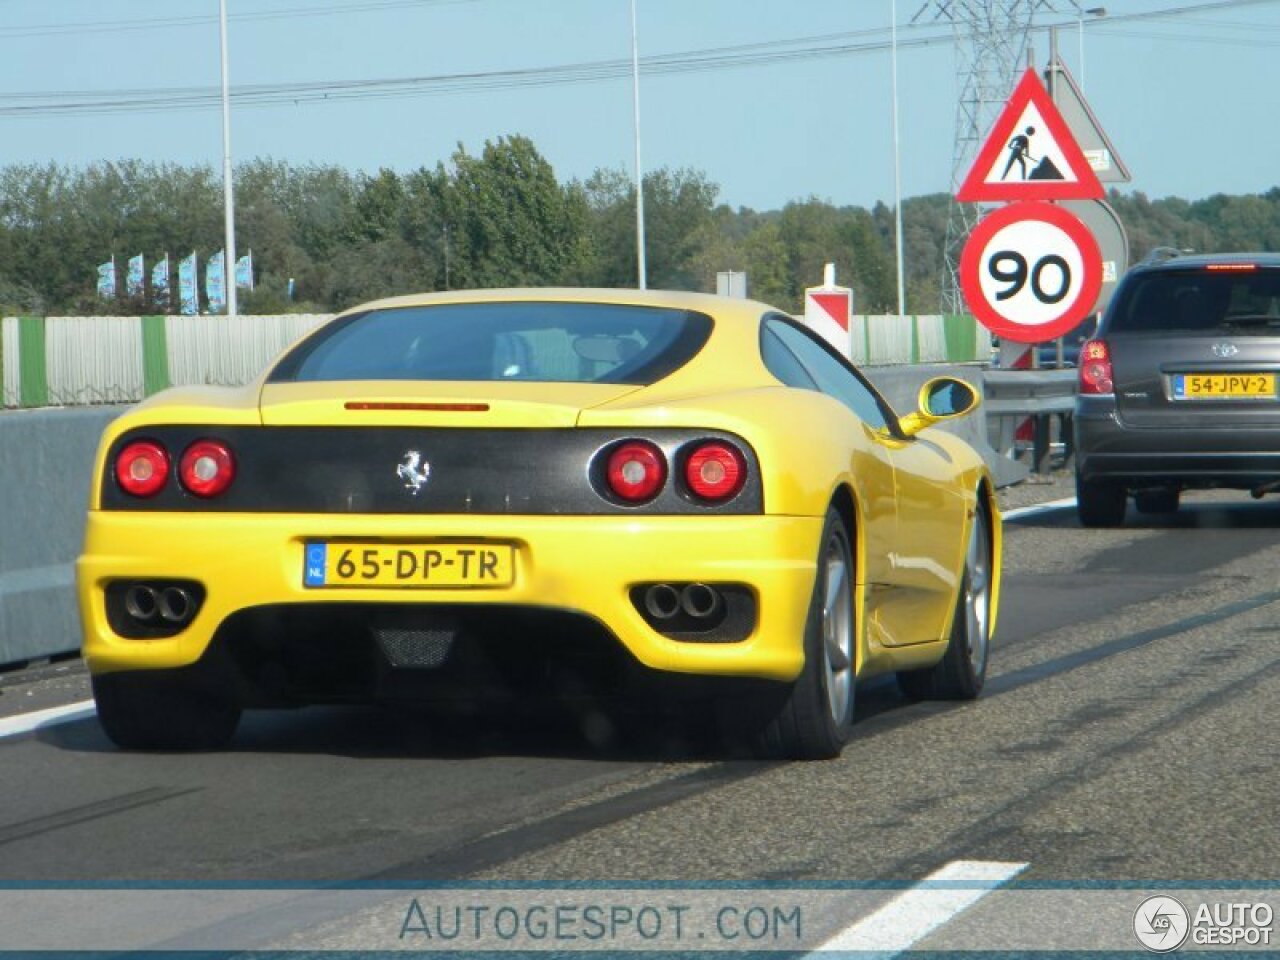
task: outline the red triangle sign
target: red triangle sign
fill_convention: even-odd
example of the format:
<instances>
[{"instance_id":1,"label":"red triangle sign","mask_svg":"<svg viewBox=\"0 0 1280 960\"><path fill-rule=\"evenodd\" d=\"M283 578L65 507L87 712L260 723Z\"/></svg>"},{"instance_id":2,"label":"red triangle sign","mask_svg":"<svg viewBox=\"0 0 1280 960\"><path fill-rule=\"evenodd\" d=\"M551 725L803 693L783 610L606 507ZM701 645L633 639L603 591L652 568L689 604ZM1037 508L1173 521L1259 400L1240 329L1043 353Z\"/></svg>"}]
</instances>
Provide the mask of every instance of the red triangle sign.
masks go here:
<instances>
[{"instance_id":1,"label":"red triangle sign","mask_svg":"<svg viewBox=\"0 0 1280 960\"><path fill-rule=\"evenodd\" d=\"M1061 114L1053 103L1035 70L1028 69L1011 95L956 196L960 202L1038 200L1101 199L1105 192Z\"/></svg>"},{"instance_id":2,"label":"red triangle sign","mask_svg":"<svg viewBox=\"0 0 1280 960\"><path fill-rule=\"evenodd\" d=\"M835 322L843 329L847 331L849 324L850 300L848 291L828 292L809 291L814 303L819 307Z\"/></svg>"}]
</instances>

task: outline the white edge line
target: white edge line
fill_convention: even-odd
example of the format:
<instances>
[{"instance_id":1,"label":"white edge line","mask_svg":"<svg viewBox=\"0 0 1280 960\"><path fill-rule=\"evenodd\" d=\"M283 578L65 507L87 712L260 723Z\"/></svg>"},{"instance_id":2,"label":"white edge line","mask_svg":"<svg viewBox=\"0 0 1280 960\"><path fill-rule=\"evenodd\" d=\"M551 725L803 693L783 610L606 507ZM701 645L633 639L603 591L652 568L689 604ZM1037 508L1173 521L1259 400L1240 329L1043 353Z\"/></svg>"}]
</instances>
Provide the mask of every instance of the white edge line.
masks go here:
<instances>
[{"instance_id":1,"label":"white edge line","mask_svg":"<svg viewBox=\"0 0 1280 960\"><path fill-rule=\"evenodd\" d=\"M1000 514L1005 521L1014 521L1041 514L1076 507L1076 498L1071 497L1004 511Z\"/></svg>"},{"instance_id":2,"label":"white edge line","mask_svg":"<svg viewBox=\"0 0 1280 960\"><path fill-rule=\"evenodd\" d=\"M87 718L95 715L96 711L93 700L87 700L65 705L0 719L0 739L17 736L44 728Z\"/></svg>"},{"instance_id":3,"label":"white edge line","mask_svg":"<svg viewBox=\"0 0 1280 960\"><path fill-rule=\"evenodd\" d=\"M810 957L833 952L871 952L894 954L905 951L1025 869L1028 863L985 861L953 861L935 871L913 887L900 893L884 905L836 934L810 953Z\"/></svg>"}]
</instances>

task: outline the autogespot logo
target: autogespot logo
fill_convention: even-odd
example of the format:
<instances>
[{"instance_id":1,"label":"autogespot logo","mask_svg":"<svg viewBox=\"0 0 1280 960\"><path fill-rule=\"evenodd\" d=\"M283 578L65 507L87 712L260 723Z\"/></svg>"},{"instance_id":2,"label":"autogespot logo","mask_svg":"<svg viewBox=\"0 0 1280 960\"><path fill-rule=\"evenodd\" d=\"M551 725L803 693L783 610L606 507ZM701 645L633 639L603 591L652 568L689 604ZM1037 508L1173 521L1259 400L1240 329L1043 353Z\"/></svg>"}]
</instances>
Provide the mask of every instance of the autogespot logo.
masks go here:
<instances>
[{"instance_id":1,"label":"autogespot logo","mask_svg":"<svg viewBox=\"0 0 1280 960\"><path fill-rule=\"evenodd\" d=\"M1150 896L1138 906L1133 919L1134 933L1143 946L1154 952L1163 953L1175 950L1184 943L1188 935L1190 924L1190 916L1182 903L1173 897L1162 895Z\"/></svg>"}]
</instances>

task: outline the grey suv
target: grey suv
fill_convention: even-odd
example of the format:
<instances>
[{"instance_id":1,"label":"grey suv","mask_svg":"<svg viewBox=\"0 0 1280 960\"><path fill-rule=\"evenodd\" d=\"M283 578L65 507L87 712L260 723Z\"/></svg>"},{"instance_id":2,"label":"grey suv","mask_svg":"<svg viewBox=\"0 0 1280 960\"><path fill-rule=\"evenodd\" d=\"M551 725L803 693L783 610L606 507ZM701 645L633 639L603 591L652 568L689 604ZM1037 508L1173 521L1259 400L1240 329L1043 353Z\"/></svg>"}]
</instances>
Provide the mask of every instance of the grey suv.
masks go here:
<instances>
[{"instance_id":1,"label":"grey suv","mask_svg":"<svg viewBox=\"0 0 1280 960\"><path fill-rule=\"evenodd\" d=\"M1143 263L1125 275L1094 337L1081 348L1079 393L1074 418L1078 515L1084 526L1117 526L1123 522L1130 493L1140 513L1176 512L1182 490L1222 487L1250 490L1257 498L1280 487L1280 254L1227 254L1171 257Z\"/></svg>"}]
</instances>

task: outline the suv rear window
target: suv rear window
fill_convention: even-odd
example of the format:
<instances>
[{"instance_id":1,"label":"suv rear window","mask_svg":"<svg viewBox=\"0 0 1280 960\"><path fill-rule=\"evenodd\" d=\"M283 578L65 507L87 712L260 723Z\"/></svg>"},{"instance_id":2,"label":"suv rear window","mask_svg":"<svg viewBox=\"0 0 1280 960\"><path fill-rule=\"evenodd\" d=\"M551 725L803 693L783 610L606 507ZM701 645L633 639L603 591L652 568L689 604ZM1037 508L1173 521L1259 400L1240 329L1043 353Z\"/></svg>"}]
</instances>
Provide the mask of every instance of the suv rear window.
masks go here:
<instances>
[{"instance_id":1,"label":"suv rear window","mask_svg":"<svg viewBox=\"0 0 1280 960\"><path fill-rule=\"evenodd\" d=\"M1182 269L1153 271L1134 276L1125 285L1107 319L1108 332L1170 332L1227 329L1246 332L1250 329L1274 332L1280 325L1280 270L1244 267L1239 269Z\"/></svg>"},{"instance_id":2,"label":"suv rear window","mask_svg":"<svg viewBox=\"0 0 1280 960\"><path fill-rule=\"evenodd\" d=\"M655 307L588 303L541 302L502 302L393 308L352 315L320 329L284 357L270 375L269 382L364 380L595 382L647 385L665 377L691 360L706 343L713 324L704 314Z\"/></svg>"}]
</instances>

